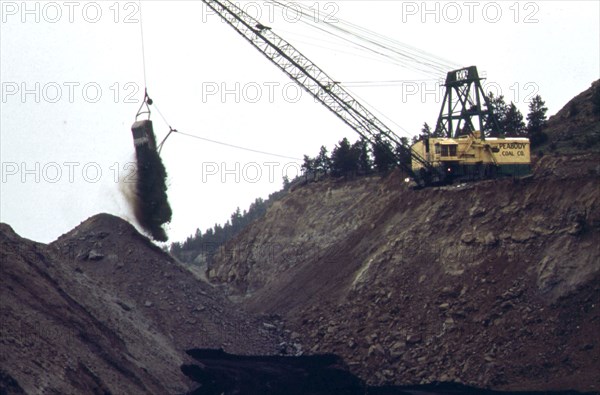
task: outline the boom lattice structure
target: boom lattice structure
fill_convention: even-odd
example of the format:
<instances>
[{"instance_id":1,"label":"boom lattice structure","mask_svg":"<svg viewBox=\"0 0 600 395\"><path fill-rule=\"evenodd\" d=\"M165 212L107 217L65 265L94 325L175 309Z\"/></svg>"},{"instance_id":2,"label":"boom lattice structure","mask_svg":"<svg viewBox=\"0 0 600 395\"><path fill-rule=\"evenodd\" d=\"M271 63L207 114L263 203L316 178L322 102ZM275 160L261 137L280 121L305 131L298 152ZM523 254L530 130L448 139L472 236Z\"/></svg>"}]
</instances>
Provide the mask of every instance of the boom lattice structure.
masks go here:
<instances>
[{"instance_id":1,"label":"boom lattice structure","mask_svg":"<svg viewBox=\"0 0 600 395\"><path fill-rule=\"evenodd\" d=\"M412 152L410 148L404 145L398 136L355 99L325 72L296 49L292 45L228 0L203 0L203 2L286 74L359 134L359 135L374 144L387 140L392 146L404 151L404 154L421 163L425 169L434 170L426 160ZM398 160L398 164L415 179L417 178L410 165L405 164Z\"/></svg>"}]
</instances>

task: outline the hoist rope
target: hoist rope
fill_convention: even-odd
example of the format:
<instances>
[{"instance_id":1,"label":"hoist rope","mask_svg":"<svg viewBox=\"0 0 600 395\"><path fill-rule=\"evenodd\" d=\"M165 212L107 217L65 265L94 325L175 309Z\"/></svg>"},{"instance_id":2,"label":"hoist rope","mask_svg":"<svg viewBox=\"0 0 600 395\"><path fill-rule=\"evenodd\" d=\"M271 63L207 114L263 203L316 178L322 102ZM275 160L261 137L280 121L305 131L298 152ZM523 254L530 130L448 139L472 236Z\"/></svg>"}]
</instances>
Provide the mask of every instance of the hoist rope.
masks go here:
<instances>
[{"instance_id":1,"label":"hoist rope","mask_svg":"<svg viewBox=\"0 0 600 395\"><path fill-rule=\"evenodd\" d=\"M145 50L144 35L143 26L142 9L141 0L138 1L139 6L140 20L140 30L141 40L142 58L143 72L144 82L144 86L147 90L147 82L146 65Z\"/></svg>"},{"instance_id":2,"label":"hoist rope","mask_svg":"<svg viewBox=\"0 0 600 395\"><path fill-rule=\"evenodd\" d=\"M313 16L312 8L299 3L285 3L275 0L268 0L274 5L297 13L301 22L312 28L335 37L353 45L360 50L385 59L390 63L415 70L436 77L444 74L448 69L457 68L457 64L413 46L406 44L342 19L336 16L336 24L317 14Z\"/></svg>"},{"instance_id":3,"label":"hoist rope","mask_svg":"<svg viewBox=\"0 0 600 395\"><path fill-rule=\"evenodd\" d=\"M169 128L170 129L168 134L158 146L159 151L161 150L164 143L167 138L173 133L179 134L188 137L197 139L216 144L246 151L286 159L297 161L301 161L302 159L294 157L273 153L241 146L228 143L207 138L194 134L179 131L179 130L172 128L166 118L157 106L154 103L154 107L162 119Z\"/></svg>"},{"instance_id":4,"label":"hoist rope","mask_svg":"<svg viewBox=\"0 0 600 395\"><path fill-rule=\"evenodd\" d=\"M140 17L139 18L140 31L141 41L142 63L143 74L144 82L144 96L143 101L138 110L136 114L136 122L140 115L144 114L148 114L148 119L150 119L151 112L150 107L153 103L148 94L147 87L147 80L146 65L145 52L144 33L143 28L142 9L141 0L138 1L139 13ZM146 107L145 112L143 109L145 105Z\"/></svg>"},{"instance_id":5,"label":"hoist rope","mask_svg":"<svg viewBox=\"0 0 600 395\"><path fill-rule=\"evenodd\" d=\"M197 135L181 132L175 130L175 132L189 137L198 139L216 144L247 151L255 153L287 159L296 161L300 161L303 159L272 153L268 152L249 148L231 144L210 139L202 137Z\"/></svg>"}]
</instances>

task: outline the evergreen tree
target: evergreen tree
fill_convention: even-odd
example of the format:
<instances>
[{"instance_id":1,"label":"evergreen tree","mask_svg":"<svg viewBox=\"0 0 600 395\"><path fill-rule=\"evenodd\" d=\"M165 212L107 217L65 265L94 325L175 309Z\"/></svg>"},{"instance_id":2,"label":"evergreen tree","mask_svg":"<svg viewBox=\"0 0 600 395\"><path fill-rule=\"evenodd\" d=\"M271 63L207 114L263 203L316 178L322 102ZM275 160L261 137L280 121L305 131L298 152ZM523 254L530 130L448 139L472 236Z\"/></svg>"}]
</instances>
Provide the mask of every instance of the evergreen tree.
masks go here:
<instances>
[{"instance_id":1,"label":"evergreen tree","mask_svg":"<svg viewBox=\"0 0 600 395\"><path fill-rule=\"evenodd\" d=\"M410 150L409 143L408 139L406 137L402 137L400 138L402 145L396 146L396 152L400 162L401 163L405 166L411 167L411 162L412 162Z\"/></svg>"},{"instance_id":2,"label":"evergreen tree","mask_svg":"<svg viewBox=\"0 0 600 395\"><path fill-rule=\"evenodd\" d=\"M321 146L320 151L318 155L314 161L314 169L317 173L327 175L331 167L331 160L328 155L327 149L325 146Z\"/></svg>"},{"instance_id":3,"label":"evergreen tree","mask_svg":"<svg viewBox=\"0 0 600 395\"><path fill-rule=\"evenodd\" d=\"M413 145L419 141L423 140L426 138L433 137L437 137L431 132L431 128L426 121L424 123L421 130L419 135L413 137L411 141L411 145ZM442 133L438 131L439 132L435 132L440 135L441 138Z\"/></svg>"},{"instance_id":4,"label":"evergreen tree","mask_svg":"<svg viewBox=\"0 0 600 395\"><path fill-rule=\"evenodd\" d=\"M221 246L240 232L249 224L255 220L264 216L268 207L275 201L285 195L285 191L280 191L269 195L267 202L261 198L257 198L250 206L248 210L241 211L239 207L231 214L230 219L223 226L216 224L211 228L207 229L203 234L198 228L194 235L189 237L182 243L172 243L170 250L172 254L180 259L185 260L191 257L184 252L194 252L192 259L199 254L203 254L207 260L208 264L212 262L219 247Z\"/></svg>"},{"instance_id":5,"label":"evergreen tree","mask_svg":"<svg viewBox=\"0 0 600 395\"><path fill-rule=\"evenodd\" d=\"M358 167L358 155L356 150L353 150L347 138L343 138L332 151L331 160L331 165L332 175L337 176L346 176L350 174L356 174Z\"/></svg>"},{"instance_id":6,"label":"evergreen tree","mask_svg":"<svg viewBox=\"0 0 600 395\"><path fill-rule=\"evenodd\" d=\"M511 102L504 121L505 135L508 137L523 137L526 133L525 128L525 124L523 120L523 115L518 109L513 102Z\"/></svg>"},{"instance_id":7,"label":"evergreen tree","mask_svg":"<svg viewBox=\"0 0 600 395\"><path fill-rule=\"evenodd\" d=\"M368 141L362 138L353 143L352 150L354 151L353 155L357 157L357 165L358 173L364 175L370 174L372 170L372 163Z\"/></svg>"},{"instance_id":8,"label":"evergreen tree","mask_svg":"<svg viewBox=\"0 0 600 395\"><path fill-rule=\"evenodd\" d=\"M373 144L372 148L374 159L374 165L376 170L381 173L384 173L390 170L396 164L396 160L394 156L393 149L390 143L386 140L380 137L379 136Z\"/></svg>"},{"instance_id":9,"label":"evergreen tree","mask_svg":"<svg viewBox=\"0 0 600 395\"><path fill-rule=\"evenodd\" d=\"M282 179L283 183L283 187L282 187L284 191L288 191L290 189L291 183L288 176L286 175L284 175Z\"/></svg>"},{"instance_id":10,"label":"evergreen tree","mask_svg":"<svg viewBox=\"0 0 600 395\"><path fill-rule=\"evenodd\" d=\"M424 138L430 137L432 134L431 129L427 122L424 122L423 126L421 130L421 136Z\"/></svg>"},{"instance_id":11,"label":"evergreen tree","mask_svg":"<svg viewBox=\"0 0 600 395\"><path fill-rule=\"evenodd\" d=\"M239 226L242 220L242 215L239 207L238 206L236 210L231 216L231 225L235 227Z\"/></svg>"},{"instance_id":12,"label":"evergreen tree","mask_svg":"<svg viewBox=\"0 0 600 395\"><path fill-rule=\"evenodd\" d=\"M527 116L527 134L530 140L532 146L538 146L547 140L547 136L543 131L546 125L547 121L546 113L548 109L545 107L545 103L539 94L532 99L529 105L529 112Z\"/></svg>"},{"instance_id":13,"label":"evergreen tree","mask_svg":"<svg viewBox=\"0 0 600 395\"><path fill-rule=\"evenodd\" d=\"M176 256L177 256L181 253L182 249L182 243L177 242L173 242L170 247L169 249L170 253Z\"/></svg>"},{"instance_id":14,"label":"evergreen tree","mask_svg":"<svg viewBox=\"0 0 600 395\"><path fill-rule=\"evenodd\" d=\"M304 161L301 167L304 173L306 179L307 179L311 176L315 177L316 179L315 164L315 160L306 155L304 155Z\"/></svg>"},{"instance_id":15,"label":"evergreen tree","mask_svg":"<svg viewBox=\"0 0 600 395\"><path fill-rule=\"evenodd\" d=\"M509 106L506 103L503 95L499 95L497 98L492 92L488 92L488 98L490 103L491 109L495 116L498 123L499 130L494 130L494 123L490 121L487 124L484 131L485 135L489 137L499 137L507 134L507 115L509 110Z\"/></svg>"}]
</instances>

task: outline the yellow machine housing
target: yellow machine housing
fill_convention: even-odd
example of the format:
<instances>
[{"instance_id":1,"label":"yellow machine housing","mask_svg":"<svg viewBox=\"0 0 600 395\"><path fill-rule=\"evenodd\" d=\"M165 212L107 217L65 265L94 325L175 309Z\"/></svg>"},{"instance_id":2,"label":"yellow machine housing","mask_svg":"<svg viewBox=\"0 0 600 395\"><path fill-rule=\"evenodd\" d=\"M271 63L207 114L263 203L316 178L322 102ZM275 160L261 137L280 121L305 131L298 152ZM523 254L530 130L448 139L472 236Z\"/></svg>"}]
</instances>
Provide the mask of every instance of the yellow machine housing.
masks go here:
<instances>
[{"instance_id":1,"label":"yellow machine housing","mask_svg":"<svg viewBox=\"0 0 600 395\"><path fill-rule=\"evenodd\" d=\"M523 176L531 173L530 143L528 138L489 138L481 139L481 133L477 131L470 134L454 138L428 138L418 141L411 147L412 151L443 172L451 178L463 178L472 179L492 177L502 175ZM424 165L413 159L412 168L415 173L420 172Z\"/></svg>"}]
</instances>

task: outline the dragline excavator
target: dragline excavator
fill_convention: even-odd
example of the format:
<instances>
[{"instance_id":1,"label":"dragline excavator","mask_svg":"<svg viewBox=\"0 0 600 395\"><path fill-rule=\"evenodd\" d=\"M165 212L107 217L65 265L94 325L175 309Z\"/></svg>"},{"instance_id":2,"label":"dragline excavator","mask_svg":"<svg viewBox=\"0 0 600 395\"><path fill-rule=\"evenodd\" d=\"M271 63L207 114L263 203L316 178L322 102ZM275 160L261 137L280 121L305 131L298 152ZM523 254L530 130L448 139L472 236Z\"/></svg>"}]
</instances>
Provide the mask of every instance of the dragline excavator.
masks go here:
<instances>
[{"instance_id":1,"label":"dragline excavator","mask_svg":"<svg viewBox=\"0 0 600 395\"><path fill-rule=\"evenodd\" d=\"M446 91L436 128L443 133L444 137L422 139L411 147L406 144L390 129L325 72L272 30L228 0L202 0L208 7L293 80L372 145L383 144L393 148L390 153L395 156L396 163L410 176L419 187L444 184L460 179L477 179L502 175L520 175L529 173L529 140L524 138L510 139L485 137L485 130L497 130L498 126L490 103L481 86L481 80L475 66L452 71L447 74L445 86ZM143 133L138 126L138 142ZM478 129L473 121L478 118Z\"/></svg>"},{"instance_id":2,"label":"dragline excavator","mask_svg":"<svg viewBox=\"0 0 600 395\"><path fill-rule=\"evenodd\" d=\"M363 138L372 144L378 144L387 143L393 147L397 147L402 153L392 153L396 156L396 161L420 186L443 181L445 177L419 154L414 152L402 142L398 136L351 95L325 72L272 30L262 24L229 0L202 0L206 5L232 27L258 50L305 90L353 129ZM398 157L404 156L419 164L419 171L417 175L412 166Z\"/></svg>"}]
</instances>

